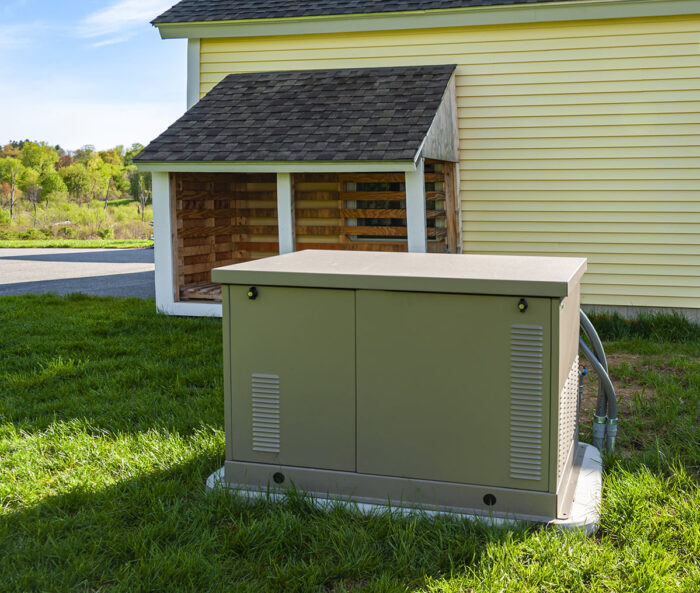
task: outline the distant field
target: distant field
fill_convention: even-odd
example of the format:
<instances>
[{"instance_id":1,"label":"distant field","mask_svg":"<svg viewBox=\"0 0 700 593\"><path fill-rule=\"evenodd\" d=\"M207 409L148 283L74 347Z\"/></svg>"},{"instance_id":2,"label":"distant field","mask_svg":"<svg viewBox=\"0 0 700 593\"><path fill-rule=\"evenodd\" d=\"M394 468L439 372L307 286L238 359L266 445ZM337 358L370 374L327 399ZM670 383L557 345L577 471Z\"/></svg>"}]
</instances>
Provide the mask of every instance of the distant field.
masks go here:
<instances>
[{"instance_id":1,"label":"distant field","mask_svg":"<svg viewBox=\"0 0 700 593\"><path fill-rule=\"evenodd\" d=\"M113 249L144 248L153 247L153 240L130 239L120 240L109 239L103 240L78 240L56 239L47 239L45 240L0 240L0 248L106 248Z\"/></svg>"}]
</instances>

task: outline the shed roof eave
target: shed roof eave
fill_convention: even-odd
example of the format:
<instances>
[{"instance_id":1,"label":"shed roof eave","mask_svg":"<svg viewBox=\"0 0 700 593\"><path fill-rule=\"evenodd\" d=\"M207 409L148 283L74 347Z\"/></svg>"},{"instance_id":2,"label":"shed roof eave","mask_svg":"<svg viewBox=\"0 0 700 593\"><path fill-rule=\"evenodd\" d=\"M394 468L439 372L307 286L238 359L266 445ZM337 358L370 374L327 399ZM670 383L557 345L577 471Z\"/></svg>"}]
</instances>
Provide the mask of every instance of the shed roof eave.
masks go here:
<instances>
[{"instance_id":1,"label":"shed roof eave","mask_svg":"<svg viewBox=\"0 0 700 593\"><path fill-rule=\"evenodd\" d=\"M135 163L140 171L158 173L195 172L208 173L324 173L361 172L365 173L380 172L410 172L416 170L416 164L413 160L399 161L314 161L280 162L248 161L224 162L150 161L141 162L136 159Z\"/></svg>"},{"instance_id":2,"label":"shed roof eave","mask_svg":"<svg viewBox=\"0 0 700 593\"><path fill-rule=\"evenodd\" d=\"M461 8L397 12L238 20L165 23L153 21L163 39L180 38L252 37L274 35L298 35L320 33L333 33L470 26L499 25L576 20L589 20L619 18L633 18L700 14L698 0L581 0L577 2L557 2L465 7Z\"/></svg>"}]
</instances>

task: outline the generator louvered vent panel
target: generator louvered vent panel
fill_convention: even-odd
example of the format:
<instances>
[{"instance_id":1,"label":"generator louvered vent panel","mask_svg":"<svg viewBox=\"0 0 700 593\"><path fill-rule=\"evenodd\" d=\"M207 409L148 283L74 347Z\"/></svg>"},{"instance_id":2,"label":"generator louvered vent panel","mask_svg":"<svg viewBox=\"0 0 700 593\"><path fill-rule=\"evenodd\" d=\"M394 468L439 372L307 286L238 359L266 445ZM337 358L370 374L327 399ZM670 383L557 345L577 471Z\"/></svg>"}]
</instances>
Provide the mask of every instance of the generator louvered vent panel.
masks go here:
<instances>
[{"instance_id":1,"label":"generator louvered vent panel","mask_svg":"<svg viewBox=\"0 0 700 593\"><path fill-rule=\"evenodd\" d=\"M526 325L513 325L511 333L510 418L510 478L537 481L542 480L543 460L543 350L544 342L542 326Z\"/></svg>"},{"instance_id":2,"label":"generator louvered vent panel","mask_svg":"<svg viewBox=\"0 0 700 593\"><path fill-rule=\"evenodd\" d=\"M252 449L257 452L280 453L280 379L278 375L264 374L252 374Z\"/></svg>"},{"instance_id":3,"label":"generator louvered vent panel","mask_svg":"<svg viewBox=\"0 0 700 593\"><path fill-rule=\"evenodd\" d=\"M561 480L576 432L578 400L579 366L579 359L577 355L575 359L559 399L559 423L558 446L557 475L557 484Z\"/></svg>"}]
</instances>

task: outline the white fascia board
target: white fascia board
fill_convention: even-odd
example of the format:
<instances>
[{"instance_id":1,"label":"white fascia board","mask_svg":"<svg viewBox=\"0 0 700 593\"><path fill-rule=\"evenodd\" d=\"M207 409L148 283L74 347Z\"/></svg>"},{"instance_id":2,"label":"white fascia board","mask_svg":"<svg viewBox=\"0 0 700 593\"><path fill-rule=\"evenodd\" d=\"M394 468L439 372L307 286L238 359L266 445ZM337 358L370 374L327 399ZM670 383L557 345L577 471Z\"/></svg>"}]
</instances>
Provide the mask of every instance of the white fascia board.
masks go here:
<instances>
[{"instance_id":1,"label":"white fascia board","mask_svg":"<svg viewBox=\"0 0 700 593\"><path fill-rule=\"evenodd\" d=\"M410 172L416 170L416 162L410 161L356 161L281 162L158 162L136 163L139 170L155 173L162 172L241 173L333 173L356 172L368 173L377 172Z\"/></svg>"},{"instance_id":2,"label":"white fascia board","mask_svg":"<svg viewBox=\"0 0 700 593\"><path fill-rule=\"evenodd\" d=\"M162 38L208 38L253 37L279 35L294 35L431 28L495 25L600 19L631 18L693 14L700 14L700 2L696 0L585 0L578 2L530 4L470 7L455 9L325 16L185 23L155 23Z\"/></svg>"}]
</instances>

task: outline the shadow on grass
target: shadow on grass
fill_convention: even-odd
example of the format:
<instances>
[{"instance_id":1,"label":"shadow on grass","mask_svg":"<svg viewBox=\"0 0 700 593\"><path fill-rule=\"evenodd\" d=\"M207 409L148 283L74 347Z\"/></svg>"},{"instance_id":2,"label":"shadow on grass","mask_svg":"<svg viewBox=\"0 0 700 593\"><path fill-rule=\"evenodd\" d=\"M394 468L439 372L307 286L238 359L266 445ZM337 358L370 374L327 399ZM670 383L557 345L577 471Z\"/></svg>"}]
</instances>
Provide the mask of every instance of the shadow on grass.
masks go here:
<instances>
[{"instance_id":1,"label":"shadow on grass","mask_svg":"<svg viewBox=\"0 0 700 593\"><path fill-rule=\"evenodd\" d=\"M265 500L249 501L223 490L206 493L203 479L223 462L217 454L202 454L175 468L128 479L98 491L76 488L69 494L50 497L29 509L7 510L0 520L0 571L3 591L125 591L181 591L185 592L234 591L298 592L358 590L404 591L408 585L422 586L427 578L439 578L459 573L478 563L484 550L511 534L462 521L381 515L364 515L342 506L322 512L310 500L296 493L280 504Z\"/></svg>"},{"instance_id":2,"label":"shadow on grass","mask_svg":"<svg viewBox=\"0 0 700 593\"><path fill-rule=\"evenodd\" d=\"M69 277L57 279L4 284L0 282L0 296L5 296L29 294L43 294L50 293L60 295L79 293L95 296L132 297L151 299L155 297L155 278L154 271L144 271L146 272L118 273L100 276L76 277Z\"/></svg>"}]
</instances>

